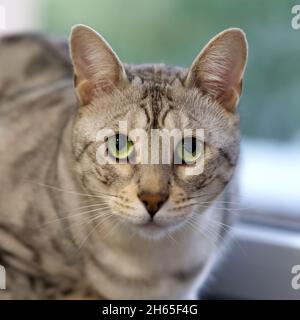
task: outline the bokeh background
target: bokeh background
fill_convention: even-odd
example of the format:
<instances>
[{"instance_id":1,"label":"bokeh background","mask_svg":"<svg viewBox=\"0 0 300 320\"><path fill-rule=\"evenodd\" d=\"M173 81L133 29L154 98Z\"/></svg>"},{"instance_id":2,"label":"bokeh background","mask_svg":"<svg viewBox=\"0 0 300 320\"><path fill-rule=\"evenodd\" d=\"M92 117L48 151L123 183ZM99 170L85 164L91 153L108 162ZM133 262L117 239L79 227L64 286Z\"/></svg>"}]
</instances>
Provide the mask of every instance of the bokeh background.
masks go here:
<instances>
[{"instance_id":1,"label":"bokeh background","mask_svg":"<svg viewBox=\"0 0 300 320\"><path fill-rule=\"evenodd\" d=\"M159 62L188 66L202 47L212 36L229 27L239 27L245 30L249 41L250 54L245 80L244 93L240 109L242 116L242 131L245 136L273 139L284 141L298 138L300 130L300 66L299 59L300 49L299 32L291 28L291 9L296 1L268 0L261 1L219 0L154 0L150 1L132 0L90 0L86 1L76 0L0 0L7 8L7 31L33 29L53 34L68 36L71 27L78 23L84 23L99 31L110 43L123 61L130 63Z\"/></svg>"},{"instance_id":2,"label":"bokeh background","mask_svg":"<svg viewBox=\"0 0 300 320\"><path fill-rule=\"evenodd\" d=\"M284 140L292 139L300 134L300 48L299 33L291 28L291 8L296 1L269 0L265 1L215 0L202 1L196 0L154 0L150 1L130 0L92 0L84 2L80 0L46 0L41 2L41 27L43 31L59 34L68 34L71 26L77 23L84 23L90 25L105 36L123 60L130 63L157 62L188 66L201 48L212 36L226 28L234 26L244 29L248 37L250 51L248 68L245 79L245 89L240 110L242 114L242 126L243 134L250 136Z\"/></svg>"}]
</instances>

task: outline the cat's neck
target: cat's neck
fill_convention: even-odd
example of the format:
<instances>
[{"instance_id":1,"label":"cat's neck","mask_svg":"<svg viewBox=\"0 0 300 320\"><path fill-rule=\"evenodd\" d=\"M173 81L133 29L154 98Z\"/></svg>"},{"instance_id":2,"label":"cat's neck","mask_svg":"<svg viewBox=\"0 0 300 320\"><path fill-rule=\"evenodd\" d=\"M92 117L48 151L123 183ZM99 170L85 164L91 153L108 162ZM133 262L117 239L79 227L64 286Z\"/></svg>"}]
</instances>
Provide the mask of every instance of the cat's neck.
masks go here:
<instances>
[{"instance_id":1,"label":"cat's neck","mask_svg":"<svg viewBox=\"0 0 300 320\"><path fill-rule=\"evenodd\" d=\"M147 297L156 295L160 297L181 298L187 292L196 292L190 289L194 286L197 287L204 279L200 274L208 260L217 253L218 231L217 224L209 225L210 235L205 234L196 228L182 227L170 235L157 240L147 239L135 232L132 228L113 219L104 221L99 229L90 234L84 249L95 259L86 261L87 277L91 277L90 281L95 283L96 279L101 279L103 294L109 298L120 298L125 295L135 298L143 298L144 283L147 282ZM208 220L214 216L214 207L195 218L205 228L204 221ZM127 280L123 283L122 279L131 279L135 285L130 285ZM171 295L173 291L176 296Z\"/></svg>"}]
</instances>

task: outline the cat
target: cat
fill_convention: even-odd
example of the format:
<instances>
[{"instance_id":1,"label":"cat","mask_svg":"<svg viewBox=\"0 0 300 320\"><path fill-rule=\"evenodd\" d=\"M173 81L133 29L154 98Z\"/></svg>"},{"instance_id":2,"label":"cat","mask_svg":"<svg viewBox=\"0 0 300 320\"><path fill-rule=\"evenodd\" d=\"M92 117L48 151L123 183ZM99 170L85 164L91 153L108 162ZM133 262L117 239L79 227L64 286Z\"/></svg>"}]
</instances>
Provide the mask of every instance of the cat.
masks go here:
<instances>
[{"instance_id":1,"label":"cat","mask_svg":"<svg viewBox=\"0 0 300 320\"><path fill-rule=\"evenodd\" d=\"M0 43L0 174L1 178L0 201L0 264L6 269L6 290L0 290L0 299L194 299L224 241L224 225L230 223L230 211L222 209L231 195L232 181L239 156L239 117L237 108L242 88L242 80L247 59L247 41L243 31L236 28L227 29L216 36L204 47L189 68L172 67L161 64L133 65L123 64L104 38L87 26L79 25L72 28L70 39L70 60L67 42L30 34L4 37ZM204 129L204 142L191 137L193 143L202 143L203 173L194 172L194 151L189 154L190 162L183 158L182 164L143 164L117 161L111 164L102 164L97 161L96 155L100 142L96 138L97 132L103 128L111 128L116 133L110 138L111 150L105 150L119 160L127 158L135 147L129 137L117 131L119 121L127 121L128 130L143 128L148 135L151 129ZM126 148L122 149L121 138L126 140Z\"/></svg>"}]
</instances>

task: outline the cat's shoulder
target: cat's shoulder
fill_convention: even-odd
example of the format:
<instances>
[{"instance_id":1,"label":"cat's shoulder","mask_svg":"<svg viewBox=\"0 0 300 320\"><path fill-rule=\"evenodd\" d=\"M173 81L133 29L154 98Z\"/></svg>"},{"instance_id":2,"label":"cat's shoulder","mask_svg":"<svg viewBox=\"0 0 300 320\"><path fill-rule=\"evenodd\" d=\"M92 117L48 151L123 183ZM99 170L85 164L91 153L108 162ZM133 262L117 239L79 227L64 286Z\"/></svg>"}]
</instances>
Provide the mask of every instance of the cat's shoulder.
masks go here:
<instances>
[{"instance_id":1,"label":"cat's shoulder","mask_svg":"<svg viewBox=\"0 0 300 320\"><path fill-rule=\"evenodd\" d=\"M26 91L52 83L58 80L72 76L72 70L68 52L68 48L67 41L59 39L46 37L40 34L29 33L23 34L8 35L0 38L0 88L1 98L9 97L11 98L15 95Z\"/></svg>"}]
</instances>

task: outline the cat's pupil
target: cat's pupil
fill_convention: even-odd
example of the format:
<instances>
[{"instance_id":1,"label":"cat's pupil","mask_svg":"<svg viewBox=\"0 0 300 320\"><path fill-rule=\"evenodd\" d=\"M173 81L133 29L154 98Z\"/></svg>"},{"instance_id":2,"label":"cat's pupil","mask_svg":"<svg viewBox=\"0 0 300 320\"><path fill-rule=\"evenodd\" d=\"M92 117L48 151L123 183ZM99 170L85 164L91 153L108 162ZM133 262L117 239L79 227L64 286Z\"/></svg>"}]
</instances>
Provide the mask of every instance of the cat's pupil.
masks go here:
<instances>
[{"instance_id":1,"label":"cat's pupil","mask_svg":"<svg viewBox=\"0 0 300 320\"><path fill-rule=\"evenodd\" d=\"M197 145L196 140L195 138L192 138L192 151L193 157L195 155L197 146L196 143Z\"/></svg>"},{"instance_id":2,"label":"cat's pupil","mask_svg":"<svg viewBox=\"0 0 300 320\"><path fill-rule=\"evenodd\" d=\"M183 146L184 144L184 149L188 152L193 155L195 155L197 148L197 142L196 138L192 137L193 138L188 138L184 139Z\"/></svg>"},{"instance_id":3,"label":"cat's pupil","mask_svg":"<svg viewBox=\"0 0 300 320\"><path fill-rule=\"evenodd\" d=\"M118 151L122 150L126 147L127 141L126 137L123 135L117 134L116 137L116 148Z\"/></svg>"},{"instance_id":4,"label":"cat's pupil","mask_svg":"<svg viewBox=\"0 0 300 320\"><path fill-rule=\"evenodd\" d=\"M117 135L116 138L116 149L119 150L120 150L120 145L119 141L120 143L119 135Z\"/></svg>"}]
</instances>

